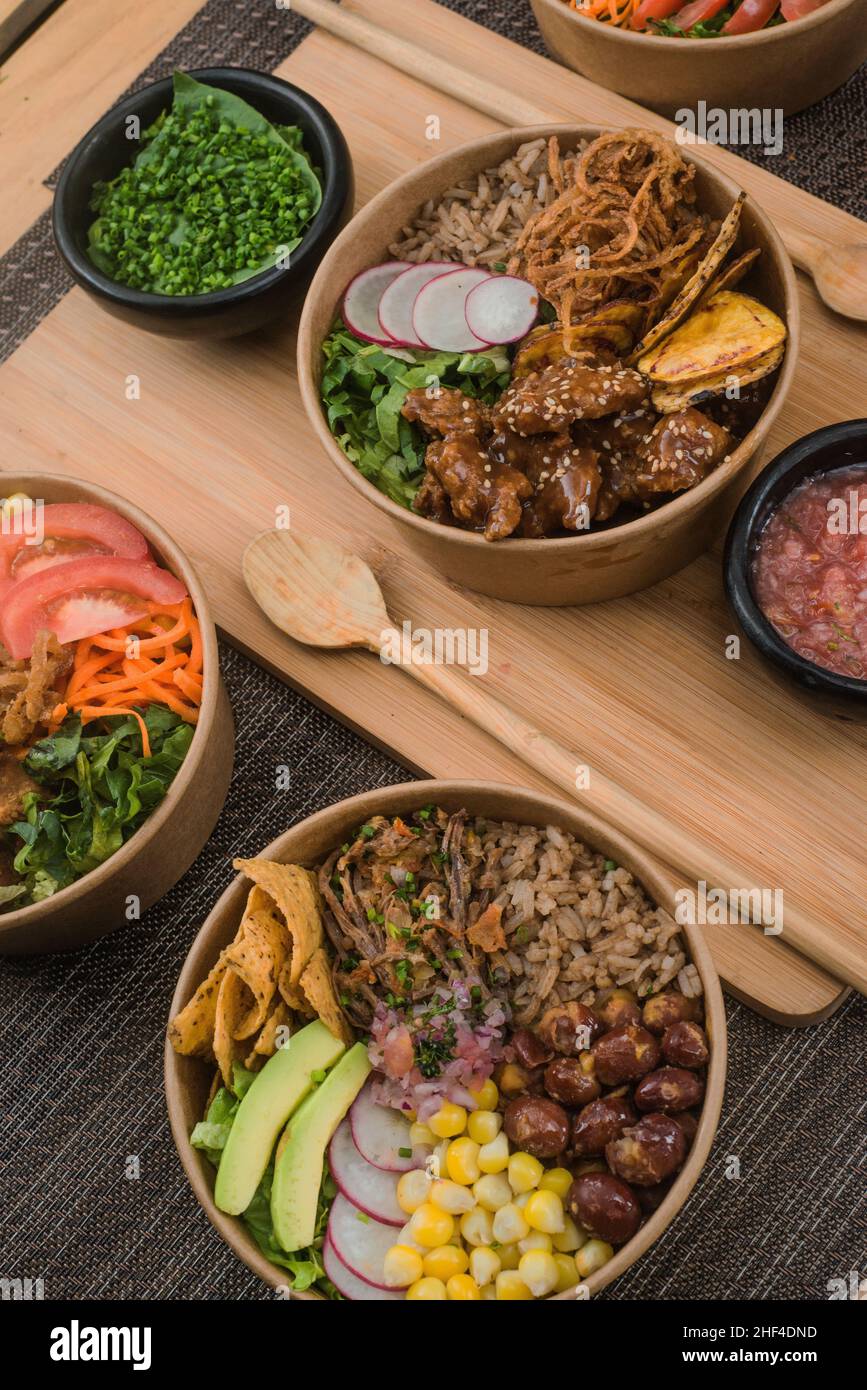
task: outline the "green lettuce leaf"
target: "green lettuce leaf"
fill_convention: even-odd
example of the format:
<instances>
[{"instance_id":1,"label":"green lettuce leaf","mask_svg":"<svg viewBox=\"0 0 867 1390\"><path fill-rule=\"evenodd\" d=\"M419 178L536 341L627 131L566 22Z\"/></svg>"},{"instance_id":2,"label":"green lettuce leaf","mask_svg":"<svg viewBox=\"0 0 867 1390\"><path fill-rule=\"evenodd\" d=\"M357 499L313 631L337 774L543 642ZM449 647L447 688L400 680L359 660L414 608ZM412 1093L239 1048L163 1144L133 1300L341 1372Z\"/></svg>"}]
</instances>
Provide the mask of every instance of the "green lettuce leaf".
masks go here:
<instances>
[{"instance_id":1,"label":"green lettuce leaf","mask_svg":"<svg viewBox=\"0 0 867 1390\"><path fill-rule=\"evenodd\" d=\"M328 425L346 455L365 477L398 504L410 508L422 479L427 441L422 431L404 419L400 411L409 390L428 387L434 380L492 404L507 386L511 376L511 364L506 348L494 347L483 353L469 354L386 349L357 339L343 324L338 324L323 344L324 363L321 392Z\"/></svg>"}]
</instances>

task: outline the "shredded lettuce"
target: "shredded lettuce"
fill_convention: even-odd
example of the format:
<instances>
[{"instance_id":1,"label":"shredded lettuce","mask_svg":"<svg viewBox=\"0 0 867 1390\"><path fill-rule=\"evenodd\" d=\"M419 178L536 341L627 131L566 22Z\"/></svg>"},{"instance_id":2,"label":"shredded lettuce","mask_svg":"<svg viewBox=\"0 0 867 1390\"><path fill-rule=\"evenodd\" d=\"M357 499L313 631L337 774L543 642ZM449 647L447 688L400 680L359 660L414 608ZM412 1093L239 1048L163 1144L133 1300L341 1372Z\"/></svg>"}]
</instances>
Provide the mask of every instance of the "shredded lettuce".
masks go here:
<instances>
[{"instance_id":1,"label":"shredded lettuce","mask_svg":"<svg viewBox=\"0 0 867 1390\"><path fill-rule=\"evenodd\" d=\"M24 761L26 772L45 789L42 793L28 792L23 799L23 818L7 828L7 843L14 855L13 866L23 888L18 906L46 899L103 863L129 839L164 798L189 749L194 729L165 706L154 704L142 712L151 742L151 757L143 758L140 727L134 718L119 716L104 720L108 733L88 733L77 714L69 716L55 733L33 745Z\"/></svg>"},{"instance_id":2,"label":"shredded lettuce","mask_svg":"<svg viewBox=\"0 0 867 1390\"><path fill-rule=\"evenodd\" d=\"M293 1291L304 1292L314 1287L327 1297L336 1300L341 1297L326 1276L322 1260L322 1250L329 1211L338 1190L325 1163L320 1188L313 1245L303 1251L285 1252L276 1240L271 1217L270 1200L274 1169L272 1160L242 1218L264 1255L273 1263L289 1272ZM191 1136L191 1144L202 1151L216 1169L219 1165L229 1132L236 1116L240 1102L256 1075L235 1064L233 1071L233 1089L219 1087L209 1107L206 1118L195 1126Z\"/></svg>"},{"instance_id":3,"label":"shredded lettuce","mask_svg":"<svg viewBox=\"0 0 867 1390\"><path fill-rule=\"evenodd\" d=\"M445 353L383 348L356 338L342 323L337 325L323 345L324 363L321 392L329 426L343 451L362 474L396 503L410 508L424 474L425 436L421 430L404 419L400 412L408 390L429 387L433 381L493 404L508 384L512 373L506 348L495 347L478 354Z\"/></svg>"}]
</instances>

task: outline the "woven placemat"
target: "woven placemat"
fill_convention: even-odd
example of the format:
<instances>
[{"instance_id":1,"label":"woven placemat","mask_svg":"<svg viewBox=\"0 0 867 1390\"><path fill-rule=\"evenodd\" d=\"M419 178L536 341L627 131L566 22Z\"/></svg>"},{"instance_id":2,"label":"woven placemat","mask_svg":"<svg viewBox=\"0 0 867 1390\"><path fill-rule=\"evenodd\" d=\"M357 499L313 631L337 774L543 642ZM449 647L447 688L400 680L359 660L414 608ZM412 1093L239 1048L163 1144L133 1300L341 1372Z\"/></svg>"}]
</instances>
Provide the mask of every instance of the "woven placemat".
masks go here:
<instances>
[{"instance_id":1,"label":"woven placemat","mask_svg":"<svg viewBox=\"0 0 867 1390\"><path fill-rule=\"evenodd\" d=\"M408 773L236 652L224 647L221 658L237 724L236 771L228 801L211 841L182 882L139 922L73 956L0 961L0 1046L4 1058L0 1136L0 1278L43 1279L46 1298L265 1298L271 1295L222 1244L192 1197L172 1144L162 1088L163 1034L173 987L196 930L231 877L231 858L254 854L286 827L346 795L406 780ZM736 1003L729 1002L730 1068L723 1122L711 1157L684 1211L643 1260L601 1296L607 1299L826 1299L831 1281L867 1274L864 1189L863 1044L867 1006L854 996L828 1023L803 1031L783 1031ZM151 80L171 69L226 62L273 69L307 29L267 0L210 0L140 80ZM863 185L854 177L867 135L864 74L845 90L789 123L786 148L799 151L793 163L775 171L856 212L863 206ZM0 312L5 316L7 351L24 339L65 290L41 220L0 263ZM542 46L524 5L490 0L449 0L447 6L535 48ZM277 790L277 768L290 766L289 788Z\"/></svg>"}]
</instances>

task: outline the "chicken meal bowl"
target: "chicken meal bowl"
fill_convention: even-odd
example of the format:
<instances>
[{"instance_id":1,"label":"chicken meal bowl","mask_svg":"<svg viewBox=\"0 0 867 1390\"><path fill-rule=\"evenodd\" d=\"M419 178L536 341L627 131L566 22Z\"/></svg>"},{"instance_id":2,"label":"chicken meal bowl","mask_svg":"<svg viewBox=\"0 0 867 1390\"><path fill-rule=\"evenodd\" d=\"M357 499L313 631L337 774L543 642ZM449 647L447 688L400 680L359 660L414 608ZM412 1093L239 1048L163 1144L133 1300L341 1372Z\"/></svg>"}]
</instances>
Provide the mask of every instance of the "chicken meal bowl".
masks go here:
<instances>
[{"instance_id":1,"label":"chicken meal bowl","mask_svg":"<svg viewBox=\"0 0 867 1390\"><path fill-rule=\"evenodd\" d=\"M312 284L302 319L298 356L304 405L329 455L352 484L402 527L407 540L452 581L496 597L538 604L584 603L619 596L656 582L686 564L716 539L748 466L781 408L795 364L799 315L792 268L769 220L733 183L654 131L559 126L502 132L437 158L399 180L370 203L331 249Z\"/></svg>"}]
</instances>

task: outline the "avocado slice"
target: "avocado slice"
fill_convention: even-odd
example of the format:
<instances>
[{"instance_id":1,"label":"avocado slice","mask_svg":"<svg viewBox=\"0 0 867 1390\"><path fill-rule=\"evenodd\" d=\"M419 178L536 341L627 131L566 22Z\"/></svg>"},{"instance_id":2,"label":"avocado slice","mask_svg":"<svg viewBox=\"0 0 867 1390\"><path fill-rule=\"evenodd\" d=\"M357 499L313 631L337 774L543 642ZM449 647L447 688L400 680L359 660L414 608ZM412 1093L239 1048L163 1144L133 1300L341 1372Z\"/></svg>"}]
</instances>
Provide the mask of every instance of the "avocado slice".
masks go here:
<instances>
[{"instance_id":1,"label":"avocado slice","mask_svg":"<svg viewBox=\"0 0 867 1390\"><path fill-rule=\"evenodd\" d=\"M214 1194L217 1207L227 1213L239 1215L248 1207L267 1168L278 1135L288 1119L313 1088L312 1073L326 1069L335 1063L345 1051L345 1044L333 1036L319 1019L292 1035L287 1045L277 1050L257 1075L240 1104L218 1168Z\"/></svg>"},{"instance_id":2,"label":"avocado slice","mask_svg":"<svg viewBox=\"0 0 867 1390\"><path fill-rule=\"evenodd\" d=\"M285 1251L296 1251L309 1246L314 1239L317 1208L326 1146L372 1070L364 1043L356 1043L342 1058L322 1083L291 1118L279 1146L271 1192L271 1215L276 1238Z\"/></svg>"}]
</instances>

